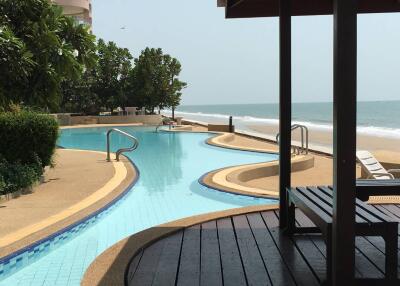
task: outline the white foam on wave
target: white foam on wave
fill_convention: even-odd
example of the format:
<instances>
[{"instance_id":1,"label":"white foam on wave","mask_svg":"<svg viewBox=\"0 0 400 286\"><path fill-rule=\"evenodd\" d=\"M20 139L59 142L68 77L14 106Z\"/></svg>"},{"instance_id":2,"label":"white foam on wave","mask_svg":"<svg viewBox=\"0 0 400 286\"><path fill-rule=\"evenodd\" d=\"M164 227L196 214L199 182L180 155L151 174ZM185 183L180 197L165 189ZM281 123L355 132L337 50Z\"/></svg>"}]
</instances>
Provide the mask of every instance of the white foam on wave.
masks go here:
<instances>
[{"instance_id":1,"label":"white foam on wave","mask_svg":"<svg viewBox=\"0 0 400 286\"><path fill-rule=\"evenodd\" d=\"M175 114L178 115L185 115L194 116L207 117L224 118L228 119L229 117L228 115L220 114L213 114L198 112L191 112L175 111ZM162 112L169 115L173 112L170 110L165 110Z\"/></svg>"},{"instance_id":2,"label":"white foam on wave","mask_svg":"<svg viewBox=\"0 0 400 286\"><path fill-rule=\"evenodd\" d=\"M358 126L356 131L360 134L368 135L372 136L379 137L391 138L400 139L400 129L375 126ZM275 126L279 124L279 120L271 118L263 118L248 116L234 116L234 121L244 126L254 124L260 125L262 124L271 125L275 125ZM181 116L196 120L199 118L207 118L224 119L228 121L229 115L221 114L217 114L198 112L192 112L176 111L175 114ZM328 132L332 132L333 128L331 124L327 124L311 122L307 121L299 121L295 120L291 122L294 124L301 124L307 126L311 130L315 130ZM163 113L167 115L171 114L171 110L165 110Z\"/></svg>"}]
</instances>

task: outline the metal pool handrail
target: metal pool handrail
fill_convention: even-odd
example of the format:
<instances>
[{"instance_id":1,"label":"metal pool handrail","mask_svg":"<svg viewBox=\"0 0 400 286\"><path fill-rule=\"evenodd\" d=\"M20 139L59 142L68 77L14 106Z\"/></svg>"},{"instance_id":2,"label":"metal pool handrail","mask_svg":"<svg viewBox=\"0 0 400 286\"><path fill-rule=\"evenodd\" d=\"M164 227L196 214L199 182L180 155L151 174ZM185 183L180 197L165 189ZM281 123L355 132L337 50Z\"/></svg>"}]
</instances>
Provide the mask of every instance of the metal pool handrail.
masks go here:
<instances>
[{"instance_id":1,"label":"metal pool handrail","mask_svg":"<svg viewBox=\"0 0 400 286\"><path fill-rule=\"evenodd\" d=\"M122 148L117 150L116 153L116 160L119 161L119 157L121 153L126 152L134 151L139 146L139 142L137 138L132 135L125 132L116 128L111 128L113 129L108 130L107 135L107 161L111 161L110 156L110 134L113 132L117 132L133 140L133 144L131 147L127 148Z\"/></svg>"},{"instance_id":2,"label":"metal pool handrail","mask_svg":"<svg viewBox=\"0 0 400 286\"><path fill-rule=\"evenodd\" d=\"M158 124L155 131L157 133L158 132L160 127L165 125L164 124L163 122L159 124ZM171 130L173 126L171 124L167 124L169 125L169 130Z\"/></svg>"},{"instance_id":3,"label":"metal pool handrail","mask_svg":"<svg viewBox=\"0 0 400 286\"><path fill-rule=\"evenodd\" d=\"M293 131L299 128L300 128L301 132L301 147L297 146L292 146L293 150L293 152L299 154L303 153L308 154L309 146L309 133L308 129L305 125L295 124L291 126L291 131ZM276 136L276 142L279 143L280 134L279 132ZM305 139L304 137L305 134Z\"/></svg>"},{"instance_id":4,"label":"metal pool handrail","mask_svg":"<svg viewBox=\"0 0 400 286\"><path fill-rule=\"evenodd\" d=\"M162 122L158 124L155 131L157 133L160 127L164 125L164 123Z\"/></svg>"}]
</instances>

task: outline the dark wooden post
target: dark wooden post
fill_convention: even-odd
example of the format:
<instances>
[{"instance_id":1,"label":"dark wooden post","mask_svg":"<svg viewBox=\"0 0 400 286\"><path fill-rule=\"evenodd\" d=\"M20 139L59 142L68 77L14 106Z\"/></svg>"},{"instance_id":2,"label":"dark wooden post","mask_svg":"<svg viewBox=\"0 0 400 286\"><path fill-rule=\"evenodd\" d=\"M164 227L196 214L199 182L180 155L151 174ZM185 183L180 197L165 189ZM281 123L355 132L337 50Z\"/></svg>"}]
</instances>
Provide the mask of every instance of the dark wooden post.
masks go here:
<instances>
[{"instance_id":1,"label":"dark wooden post","mask_svg":"<svg viewBox=\"0 0 400 286\"><path fill-rule=\"evenodd\" d=\"M333 126L334 175L333 212L333 236L332 275L333 285L353 285L355 262L355 229L354 225L355 219L356 161L355 155L356 147L356 123L357 61L357 0L333 0L334 18L334 83Z\"/></svg>"},{"instance_id":2,"label":"dark wooden post","mask_svg":"<svg viewBox=\"0 0 400 286\"><path fill-rule=\"evenodd\" d=\"M280 211L280 228L286 228L287 224L287 201L286 188L291 186L291 101L291 0L280 0L279 7L280 14L279 19L280 54L279 58L280 62L280 104L279 108L280 110L279 119L280 123L279 128L280 135L279 154L279 169Z\"/></svg>"}]
</instances>

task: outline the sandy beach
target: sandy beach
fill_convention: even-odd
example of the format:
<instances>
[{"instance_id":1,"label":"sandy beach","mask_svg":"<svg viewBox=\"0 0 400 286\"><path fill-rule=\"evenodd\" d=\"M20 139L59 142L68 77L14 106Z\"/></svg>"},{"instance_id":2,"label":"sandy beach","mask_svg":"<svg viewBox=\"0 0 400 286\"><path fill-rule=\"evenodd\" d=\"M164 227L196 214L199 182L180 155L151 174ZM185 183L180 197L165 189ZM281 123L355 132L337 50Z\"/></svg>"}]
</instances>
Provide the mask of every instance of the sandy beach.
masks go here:
<instances>
[{"instance_id":1,"label":"sandy beach","mask_svg":"<svg viewBox=\"0 0 400 286\"><path fill-rule=\"evenodd\" d=\"M387 138L383 137L373 136L362 134L358 134L357 139L357 150L365 150L374 151L383 150L395 152L400 152L400 140L392 138ZM309 131L309 142L314 145L332 148L332 133L327 131L311 129ZM278 132L278 125L248 125L247 128L252 130L266 135L275 136ZM300 131L293 131L293 140L300 140Z\"/></svg>"}]
</instances>

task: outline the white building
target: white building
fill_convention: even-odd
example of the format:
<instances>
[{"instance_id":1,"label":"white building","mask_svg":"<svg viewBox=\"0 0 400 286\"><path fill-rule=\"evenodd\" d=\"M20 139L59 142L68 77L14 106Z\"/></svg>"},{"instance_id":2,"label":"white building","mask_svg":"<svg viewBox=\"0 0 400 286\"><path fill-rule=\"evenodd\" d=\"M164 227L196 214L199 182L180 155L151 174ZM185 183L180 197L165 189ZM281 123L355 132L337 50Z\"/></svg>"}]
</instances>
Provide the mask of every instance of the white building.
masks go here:
<instances>
[{"instance_id":1,"label":"white building","mask_svg":"<svg viewBox=\"0 0 400 286\"><path fill-rule=\"evenodd\" d=\"M54 3L62 7L63 9L64 14L70 16L74 17L77 21L81 23L85 23L91 26L92 24L92 11L91 0L52 0Z\"/></svg>"}]
</instances>

